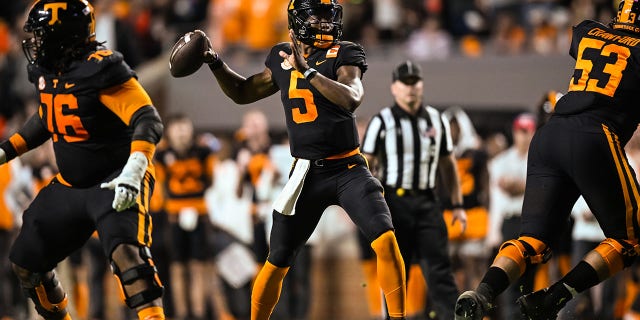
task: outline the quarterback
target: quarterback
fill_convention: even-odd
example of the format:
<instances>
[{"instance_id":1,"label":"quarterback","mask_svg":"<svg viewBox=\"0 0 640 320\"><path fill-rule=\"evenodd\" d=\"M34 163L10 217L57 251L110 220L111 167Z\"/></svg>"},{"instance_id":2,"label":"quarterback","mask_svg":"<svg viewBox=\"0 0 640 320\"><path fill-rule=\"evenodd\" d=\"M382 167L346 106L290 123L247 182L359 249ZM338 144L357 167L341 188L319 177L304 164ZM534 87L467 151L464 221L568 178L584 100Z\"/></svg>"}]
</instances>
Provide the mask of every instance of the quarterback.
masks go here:
<instances>
[{"instance_id":1,"label":"quarterback","mask_svg":"<svg viewBox=\"0 0 640 320\"><path fill-rule=\"evenodd\" d=\"M367 237L377 257L380 284L385 296L390 316L394 319L403 319L405 315L405 284L404 263L398 248L389 210L382 194L382 186L371 174L359 149L359 140L356 128L354 112L362 101L364 93L361 78L367 67L363 47L354 43L340 40L342 32L342 7L334 0L290 0L288 8L289 34L292 42L276 44L267 56L263 71L246 78L233 71L211 47L202 55L224 93L238 104L248 104L279 92L284 110L292 155L296 158L289 181L274 205L274 220L270 240L270 250L267 261L255 280L251 299L252 305L251 320L268 319L279 298L282 282L297 253L314 230L325 208L331 205L341 205Z\"/></svg>"}]
</instances>

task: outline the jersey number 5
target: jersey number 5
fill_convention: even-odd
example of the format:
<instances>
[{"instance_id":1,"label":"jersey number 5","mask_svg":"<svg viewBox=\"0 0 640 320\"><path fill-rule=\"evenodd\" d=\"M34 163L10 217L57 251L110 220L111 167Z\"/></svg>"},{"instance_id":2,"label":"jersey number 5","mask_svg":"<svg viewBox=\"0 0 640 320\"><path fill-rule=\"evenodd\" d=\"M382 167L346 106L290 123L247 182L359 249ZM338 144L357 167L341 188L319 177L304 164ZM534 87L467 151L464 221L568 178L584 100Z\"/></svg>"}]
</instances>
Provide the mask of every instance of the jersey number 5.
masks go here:
<instances>
[{"instance_id":1,"label":"jersey number 5","mask_svg":"<svg viewBox=\"0 0 640 320\"><path fill-rule=\"evenodd\" d=\"M52 138L54 142L58 141L60 134L66 142L73 142L88 140L89 134L82 124L80 117L74 114L70 114L70 110L78 109L78 105L77 98L71 94L59 94L54 97L52 93L40 93L42 107L46 109L46 122L48 130L53 133ZM42 118L42 109L39 114Z\"/></svg>"},{"instance_id":2,"label":"jersey number 5","mask_svg":"<svg viewBox=\"0 0 640 320\"><path fill-rule=\"evenodd\" d=\"M619 85L622 77L622 73L627 65L627 60L630 55L630 50L626 47L614 44L607 44L603 41L590 38L583 38L579 45L574 75L569 86L569 91L589 91L603 94L612 97ZM604 61L605 63L594 64L594 61Z\"/></svg>"},{"instance_id":3,"label":"jersey number 5","mask_svg":"<svg viewBox=\"0 0 640 320\"><path fill-rule=\"evenodd\" d=\"M304 79L304 75L296 70L293 70L290 77L289 96L290 99L300 98L304 99L304 105L306 112L301 111L301 108L292 108L292 115L294 122L299 124L302 123L313 122L318 116L316 105L314 101L313 94L310 89L303 89L297 88L298 79Z\"/></svg>"}]
</instances>

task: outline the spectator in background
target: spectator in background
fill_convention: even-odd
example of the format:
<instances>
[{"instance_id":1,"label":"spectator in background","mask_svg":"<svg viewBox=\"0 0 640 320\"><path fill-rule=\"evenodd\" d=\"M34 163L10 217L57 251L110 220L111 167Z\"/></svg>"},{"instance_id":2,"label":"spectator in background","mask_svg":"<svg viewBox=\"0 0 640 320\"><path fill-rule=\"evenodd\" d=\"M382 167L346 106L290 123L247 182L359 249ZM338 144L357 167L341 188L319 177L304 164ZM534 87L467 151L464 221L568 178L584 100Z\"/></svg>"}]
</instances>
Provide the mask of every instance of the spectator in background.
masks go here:
<instances>
[{"instance_id":1,"label":"spectator in background","mask_svg":"<svg viewBox=\"0 0 640 320\"><path fill-rule=\"evenodd\" d=\"M407 53L413 60L420 61L445 59L450 57L452 48L452 38L446 30L442 29L440 19L436 16L428 16L422 23L421 27L410 34L406 42Z\"/></svg>"},{"instance_id":2,"label":"spectator in background","mask_svg":"<svg viewBox=\"0 0 640 320\"><path fill-rule=\"evenodd\" d=\"M504 241L517 238L519 233L521 216L527 172L527 166L528 148L537 126L534 114L524 113L517 116L512 122L513 145L493 158L489 164L490 190L490 225L486 241L487 247L494 250ZM520 315L519 309L515 305L515 300L523 294L533 291L535 269L531 267L518 284L511 287L502 295L499 311L503 319L517 319Z\"/></svg>"},{"instance_id":3,"label":"spectator in background","mask_svg":"<svg viewBox=\"0 0 640 320\"><path fill-rule=\"evenodd\" d=\"M142 55L134 32L129 22L125 19L129 11L129 3L119 0L93 0L92 3L96 12L96 37L98 41L105 42L107 46L122 53L125 61L131 68L135 69L142 61Z\"/></svg>"},{"instance_id":4,"label":"spectator in background","mask_svg":"<svg viewBox=\"0 0 640 320\"><path fill-rule=\"evenodd\" d=\"M497 14L490 39L494 52L499 55L515 55L523 53L525 51L527 42L527 35L523 26L518 23L515 14L505 11Z\"/></svg>"},{"instance_id":5,"label":"spectator in background","mask_svg":"<svg viewBox=\"0 0 640 320\"><path fill-rule=\"evenodd\" d=\"M0 18L0 101L3 101L0 105L0 131L4 131L5 122L15 115L19 115L26 112L25 108L29 100L35 98L31 89L25 94L25 88L33 89L27 85L28 83L22 75L23 71L26 66L19 43L16 38L17 37L8 21Z\"/></svg>"},{"instance_id":6,"label":"spectator in background","mask_svg":"<svg viewBox=\"0 0 640 320\"><path fill-rule=\"evenodd\" d=\"M217 39L216 44L218 50L222 53L233 54L244 46L243 42L245 33L246 17L245 13L246 1L242 0L212 0L209 11L209 22L208 33L215 39Z\"/></svg>"},{"instance_id":7,"label":"spectator in background","mask_svg":"<svg viewBox=\"0 0 640 320\"><path fill-rule=\"evenodd\" d=\"M164 0L168 2L161 7L164 9L164 21L167 29L174 39L182 35L195 29L205 29L207 16L209 12L208 8L212 0Z\"/></svg>"},{"instance_id":8,"label":"spectator in background","mask_svg":"<svg viewBox=\"0 0 640 320\"><path fill-rule=\"evenodd\" d=\"M205 263L211 258L212 252L208 245L207 234L210 229L207 207L204 199L205 191L212 185L214 167L216 158L212 150L195 144L194 128L191 119L182 114L174 114L166 119L166 131L167 149L159 150L156 156L157 170L161 172L164 181L165 209L169 216L172 260L170 270L175 316L179 319L185 319L190 316L199 319L205 318L206 309L205 305L208 295L208 276L205 272Z\"/></svg>"},{"instance_id":9,"label":"spectator in background","mask_svg":"<svg viewBox=\"0 0 640 320\"><path fill-rule=\"evenodd\" d=\"M245 0L247 8L245 24L244 37L245 46L249 51L251 58L262 58L268 51L274 43L281 42L288 40L287 35L287 12L282 8L286 8L289 0L263 0L259 1Z\"/></svg>"},{"instance_id":10,"label":"spectator in background","mask_svg":"<svg viewBox=\"0 0 640 320\"><path fill-rule=\"evenodd\" d=\"M448 190L444 179L438 179L439 185L436 189L440 191L444 209L444 216L447 227L457 283L459 288L466 288L475 287L481 280L488 257L488 250L485 250L484 243L489 223L488 207L489 203L489 177L487 164L488 158L486 151L482 149L480 138L477 134L474 125L464 110L458 107L450 107L443 112L443 117L449 121L453 143L464 206L467 216L467 228L463 233L460 225L452 224L453 218L452 201L447 193L442 191Z\"/></svg>"},{"instance_id":11,"label":"spectator in background","mask_svg":"<svg viewBox=\"0 0 640 320\"><path fill-rule=\"evenodd\" d=\"M403 17L402 4L400 0L372 0L374 5L373 10L373 24L377 31L378 40L379 40L383 46L389 45L398 40L399 30L403 22Z\"/></svg>"},{"instance_id":12,"label":"spectator in background","mask_svg":"<svg viewBox=\"0 0 640 320\"><path fill-rule=\"evenodd\" d=\"M9 259L9 250L13 242L22 223L22 214L34 195L33 185L30 167L23 164L19 158L7 165L0 166L0 319L26 318L25 311L26 302L22 295L22 291L15 275L12 271Z\"/></svg>"}]
</instances>

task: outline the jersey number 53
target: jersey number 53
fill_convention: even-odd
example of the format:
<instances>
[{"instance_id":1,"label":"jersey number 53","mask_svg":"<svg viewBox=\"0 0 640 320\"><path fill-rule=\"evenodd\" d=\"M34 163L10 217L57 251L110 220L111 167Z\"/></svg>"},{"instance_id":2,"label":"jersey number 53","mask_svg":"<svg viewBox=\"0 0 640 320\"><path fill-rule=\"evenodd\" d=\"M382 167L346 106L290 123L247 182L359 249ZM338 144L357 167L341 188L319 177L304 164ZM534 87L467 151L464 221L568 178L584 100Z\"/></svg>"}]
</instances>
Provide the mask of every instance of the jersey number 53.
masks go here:
<instances>
[{"instance_id":1,"label":"jersey number 53","mask_svg":"<svg viewBox=\"0 0 640 320\"><path fill-rule=\"evenodd\" d=\"M574 74L569 85L569 91L588 91L600 93L612 97L619 85L622 78L622 73L627 65L627 60L630 55L629 48L615 44L608 44L604 41L590 38L583 38L579 44Z\"/></svg>"}]
</instances>

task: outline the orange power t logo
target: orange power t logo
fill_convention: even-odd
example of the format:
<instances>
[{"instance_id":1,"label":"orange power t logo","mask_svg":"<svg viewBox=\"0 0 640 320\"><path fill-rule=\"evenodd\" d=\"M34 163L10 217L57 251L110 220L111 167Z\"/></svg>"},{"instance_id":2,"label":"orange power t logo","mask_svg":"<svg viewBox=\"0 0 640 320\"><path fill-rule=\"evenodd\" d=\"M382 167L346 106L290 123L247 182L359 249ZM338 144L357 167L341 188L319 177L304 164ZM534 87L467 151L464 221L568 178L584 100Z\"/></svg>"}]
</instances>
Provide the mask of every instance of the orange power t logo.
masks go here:
<instances>
[{"instance_id":1,"label":"orange power t logo","mask_svg":"<svg viewBox=\"0 0 640 320\"><path fill-rule=\"evenodd\" d=\"M52 13L51 19L48 24L52 25L58 21L58 11L59 9L66 10L67 8L67 3L46 3L48 4L44 4L44 9L48 11L50 8Z\"/></svg>"}]
</instances>

